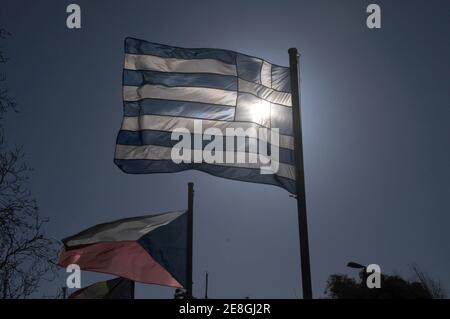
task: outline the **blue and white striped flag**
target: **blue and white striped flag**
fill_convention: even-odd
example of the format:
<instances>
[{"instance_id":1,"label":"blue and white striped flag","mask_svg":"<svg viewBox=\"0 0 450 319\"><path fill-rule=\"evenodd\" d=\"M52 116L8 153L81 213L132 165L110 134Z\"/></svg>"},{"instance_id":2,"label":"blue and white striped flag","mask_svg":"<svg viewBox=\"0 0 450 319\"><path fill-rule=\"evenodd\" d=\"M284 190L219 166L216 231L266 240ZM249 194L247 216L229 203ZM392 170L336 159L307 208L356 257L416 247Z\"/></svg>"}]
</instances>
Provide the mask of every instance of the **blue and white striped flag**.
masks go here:
<instances>
[{"instance_id":1,"label":"blue and white striped flag","mask_svg":"<svg viewBox=\"0 0 450 319\"><path fill-rule=\"evenodd\" d=\"M190 169L200 170L216 176L243 181L276 185L295 193L294 150L289 68L272 64L262 59L231 51L216 49L188 49L152 43L128 37L125 41L125 61L123 75L124 118L117 139L115 162L123 172L135 174L177 172ZM182 160L174 160L174 150L180 151L180 138L185 137ZM239 156L251 156L256 153L260 155L258 162L236 160ZM254 136L243 132L238 129L261 131L266 128L268 133ZM262 167L269 160L273 169L271 173L263 172ZM220 161L211 161L211 157L223 155L224 159L236 159ZM197 154L210 150L208 157ZM265 157L263 143L268 144ZM212 146L223 145L225 151ZM223 137L219 138L219 132L223 132ZM245 138L240 140L242 134Z\"/></svg>"}]
</instances>

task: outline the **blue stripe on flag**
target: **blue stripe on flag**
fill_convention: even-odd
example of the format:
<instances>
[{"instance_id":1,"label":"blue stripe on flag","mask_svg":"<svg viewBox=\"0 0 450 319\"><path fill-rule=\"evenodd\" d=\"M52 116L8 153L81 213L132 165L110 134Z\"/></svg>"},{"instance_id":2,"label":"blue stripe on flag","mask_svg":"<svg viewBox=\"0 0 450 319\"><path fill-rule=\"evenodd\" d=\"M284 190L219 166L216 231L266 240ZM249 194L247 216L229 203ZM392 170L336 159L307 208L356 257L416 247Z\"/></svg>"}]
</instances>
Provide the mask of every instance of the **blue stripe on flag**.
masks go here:
<instances>
[{"instance_id":1,"label":"blue stripe on flag","mask_svg":"<svg viewBox=\"0 0 450 319\"><path fill-rule=\"evenodd\" d=\"M147 41L131 38L126 38L125 43L125 52L131 54L138 54L151 55L168 58L189 59L214 59L222 61L229 64L235 64L236 56L236 52L218 49L192 49L182 48L147 42Z\"/></svg>"},{"instance_id":2,"label":"blue stripe on flag","mask_svg":"<svg viewBox=\"0 0 450 319\"><path fill-rule=\"evenodd\" d=\"M261 174L259 169L255 169L236 167L222 166L203 163L199 164L193 163L184 163L176 164L171 160L121 160L115 159L114 162L120 169L126 173L133 174L169 173L173 173L193 169L202 171L211 175L229 179L249 182L279 186L285 189L295 195L295 181L275 175L265 174Z\"/></svg>"},{"instance_id":3,"label":"blue stripe on flag","mask_svg":"<svg viewBox=\"0 0 450 319\"><path fill-rule=\"evenodd\" d=\"M291 92L290 79L290 68L274 65L272 65L272 88L275 90L285 92Z\"/></svg>"},{"instance_id":4,"label":"blue stripe on flag","mask_svg":"<svg viewBox=\"0 0 450 319\"><path fill-rule=\"evenodd\" d=\"M124 116L131 117L142 115L157 115L168 116L185 117L203 119L230 121L234 120L235 107L227 106L213 105L204 103L181 101L154 99L145 99L135 102L124 102Z\"/></svg>"},{"instance_id":5,"label":"blue stripe on flag","mask_svg":"<svg viewBox=\"0 0 450 319\"><path fill-rule=\"evenodd\" d=\"M123 85L128 86L141 86L147 84L151 84L155 85L159 84L171 87L180 86L201 87L237 91L237 77L233 76L215 74L195 73L190 74L188 73L170 73L154 71L146 71L124 70L123 77Z\"/></svg>"},{"instance_id":6,"label":"blue stripe on flag","mask_svg":"<svg viewBox=\"0 0 450 319\"><path fill-rule=\"evenodd\" d=\"M261 70L263 61L260 59L254 57L250 57L242 54L238 54L236 59L237 65L237 69L238 77L243 79L249 81L256 83L261 84Z\"/></svg>"},{"instance_id":7,"label":"blue stripe on flag","mask_svg":"<svg viewBox=\"0 0 450 319\"><path fill-rule=\"evenodd\" d=\"M117 144L124 145L142 146L143 145L155 145L168 147L172 147L178 143L178 140L171 140L171 132L151 130L139 131L129 131L121 130L118 135L117 140ZM281 148L279 148L279 161L282 163L293 165L295 164L294 159L294 154L292 150ZM245 148L248 153L250 140L246 137L245 144ZM226 149L226 140L224 137L223 146L223 150L234 151L231 149ZM194 134L191 134L191 144L194 148ZM212 141L202 141L203 148ZM236 140L235 141L235 150L237 149ZM257 143L257 140L252 140L253 143ZM268 144L268 148L270 149L270 144Z\"/></svg>"}]
</instances>

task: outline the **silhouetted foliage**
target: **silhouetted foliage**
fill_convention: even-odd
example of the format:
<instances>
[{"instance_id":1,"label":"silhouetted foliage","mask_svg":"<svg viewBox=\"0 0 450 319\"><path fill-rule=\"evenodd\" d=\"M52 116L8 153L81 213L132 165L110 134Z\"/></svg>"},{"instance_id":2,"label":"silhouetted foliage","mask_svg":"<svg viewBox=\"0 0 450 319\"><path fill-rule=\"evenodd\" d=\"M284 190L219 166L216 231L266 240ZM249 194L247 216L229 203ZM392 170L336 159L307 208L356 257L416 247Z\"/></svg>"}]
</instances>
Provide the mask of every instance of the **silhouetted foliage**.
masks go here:
<instances>
[{"instance_id":1,"label":"silhouetted foliage","mask_svg":"<svg viewBox=\"0 0 450 319\"><path fill-rule=\"evenodd\" d=\"M6 78L4 74L0 74L0 119L4 117L3 116L8 110L13 109L11 110L16 110L16 104L15 100L11 98L8 94L8 90L2 85ZM6 30L0 28L0 40L5 39L11 34L6 31ZM0 47L0 64L7 63L8 59L4 54Z\"/></svg>"},{"instance_id":2,"label":"silhouetted foliage","mask_svg":"<svg viewBox=\"0 0 450 319\"><path fill-rule=\"evenodd\" d=\"M418 281L409 281L395 275L381 275L381 287L377 288L369 289L366 284L367 275L363 269L359 274L359 279L355 279L345 275L334 274L330 276L327 282L327 287L325 293L330 297L334 299L435 299L445 298L445 293L441 285L432 280L422 272L415 266L414 269Z\"/></svg>"},{"instance_id":3,"label":"silhouetted foliage","mask_svg":"<svg viewBox=\"0 0 450 319\"><path fill-rule=\"evenodd\" d=\"M416 276L418 280L426 291L435 299L445 299L446 297L446 292L441 282L439 281L434 280L424 272L416 265L412 265L411 267Z\"/></svg>"},{"instance_id":4,"label":"silhouetted foliage","mask_svg":"<svg viewBox=\"0 0 450 319\"><path fill-rule=\"evenodd\" d=\"M30 169L23 161L23 153L20 147L9 147L5 140L4 129L0 121L0 298L25 298L36 292L40 283L46 276L54 273L55 267L53 260L56 254L56 241L48 238L44 235L42 227L48 220L40 216L36 201L31 195L26 186ZM6 76L2 76L0 86L0 118L1 120L7 111L16 109L16 102L9 97L7 89L3 87ZM0 40L6 38L10 34L4 30L0 28ZM0 65L8 60L0 49Z\"/></svg>"}]
</instances>

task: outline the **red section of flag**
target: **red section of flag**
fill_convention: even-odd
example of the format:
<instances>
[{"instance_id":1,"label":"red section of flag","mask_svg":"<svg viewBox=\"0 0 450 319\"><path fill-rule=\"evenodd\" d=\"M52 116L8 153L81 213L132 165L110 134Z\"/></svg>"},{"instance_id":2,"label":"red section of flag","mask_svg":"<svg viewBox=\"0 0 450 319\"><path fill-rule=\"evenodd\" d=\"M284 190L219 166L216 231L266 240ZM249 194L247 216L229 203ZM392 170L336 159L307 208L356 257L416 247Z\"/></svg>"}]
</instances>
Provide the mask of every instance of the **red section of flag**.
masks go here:
<instances>
[{"instance_id":1,"label":"red section of flag","mask_svg":"<svg viewBox=\"0 0 450 319\"><path fill-rule=\"evenodd\" d=\"M174 278L140 246L137 242L127 241L120 242L103 242L62 251L59 258L58 263L61 266L66 267L70 264L76 264L82 269L97 272L111 274L130 279L134 281L150 284L155 284L180 288L183 286Z\"/></svg>"}]
</instances>

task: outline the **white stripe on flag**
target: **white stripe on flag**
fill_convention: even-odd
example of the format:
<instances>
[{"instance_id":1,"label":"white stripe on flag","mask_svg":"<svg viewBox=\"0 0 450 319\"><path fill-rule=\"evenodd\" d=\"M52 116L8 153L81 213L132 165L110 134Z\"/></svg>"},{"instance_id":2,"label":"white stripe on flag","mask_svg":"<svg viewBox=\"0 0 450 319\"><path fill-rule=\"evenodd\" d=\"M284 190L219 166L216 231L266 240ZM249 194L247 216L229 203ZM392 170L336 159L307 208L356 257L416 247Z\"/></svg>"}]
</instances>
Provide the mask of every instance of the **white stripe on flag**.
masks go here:
<instances>
[{"instance_id":1,"label":"white stripe on flag","mask_svg":"<svg viewBox=\"0 0 450 319\"><path fill-rule=\"evenodd\" d=\"M173 148L169 147L153 145L136 146L116 144L115 159L124 160L172 160L171 154ZM279 166L275 175L287 178L295 181L295 167L291 165L277 162ZM260 163L208 163L204 162L204 164L243 168L256 169L260 169L261 166L267 166ZM246 156L247 152L220 152L216 151L217 156L220 158L226 159L227 153L238 156ZM191 151L191 152L193 162L194 151ZM226 157L219 157L224 155Z\"/></svg>"},{"instance_id":2,"label":"white stripe on flag","mask_svg":"<svg viewBox=\"0 0 450 319\"><path fill-rule=\"evenodd\" d=\"M249 122L235 122L227 121L205 120L190 118L166 116L148 115L144 115L136 117L123 117L122 130L132 131L147 130L155 130L171 132L179 128L185 128L194 134L194 121L201 121L203 130L213 127L221 130L225 137L226 129L231 128L237 129L242 128L244 131L251 127L258 128L262 126ZM279 134L279 147L293 150L294 148L293 137L291 136Z\"/></svg>"},{"instance_id":3,"label":"white stripe on flag","mask_svg":"<svg viewBox=\"0 0 450 319\"><path fill-rule=\"evenodd\" d=\"M237 92L233 91L199 87L169 87L161 85L153 85L147 84L141 87L129 86L123 86L123 97L124 101L132 102L147 98L163 99L168 100L175 100L196 102L232 106L236 106Z\"/></svg>"},{"instance_id":4,"label":"white stripe on flag","mask_svg":"<svg viewBox=\"0 0 450 319\"><path fill-rule=\"evenodd\" d=\"M193 73L209 73L225 75L230 75L237 76L236 65L228 64L218 60L212 59L188 59L166 58L148 55L125 54L125 69L134 70L146 70L166 72Z\"/></svg>"},{"instance_id":5,"label":"white stripe on flag","mask_svg":"<svg viewBox=\"0 0 450 319\"><path fill-rule=\"evenodd\" d=\"M97 225L86 230L76 235L70 237L65 240L65 245L68 247L80 245L85 245L100 242L136 241L141 237L161 226L164 226L183 214L183 212L171 212L162 214L129 218L123 219L116 221Z\"/></svg>"},{"instance_id":6,"label":"white stripe on flag","mask_svg":"<svg viewBox=\"0 0 450 319\"><path fill-rule=\"evenodd\" d=\"M272 65L269 63L265 61L262 62L261 75L261 84L267 87L271 88L272 86Z\"/></svg>"}]
</instances>

